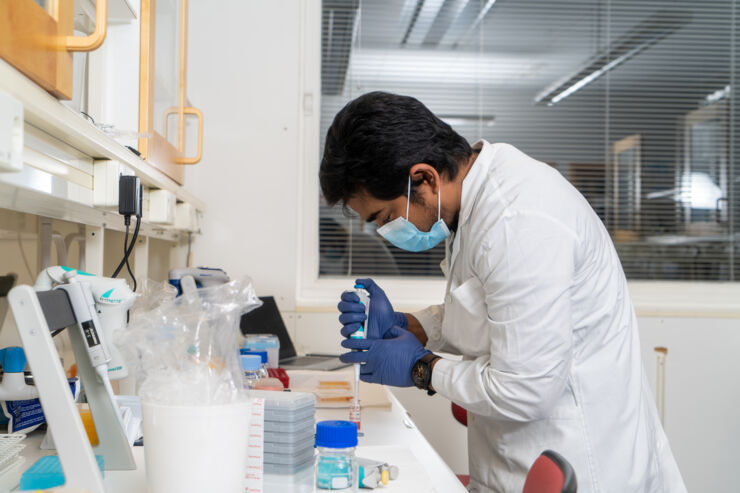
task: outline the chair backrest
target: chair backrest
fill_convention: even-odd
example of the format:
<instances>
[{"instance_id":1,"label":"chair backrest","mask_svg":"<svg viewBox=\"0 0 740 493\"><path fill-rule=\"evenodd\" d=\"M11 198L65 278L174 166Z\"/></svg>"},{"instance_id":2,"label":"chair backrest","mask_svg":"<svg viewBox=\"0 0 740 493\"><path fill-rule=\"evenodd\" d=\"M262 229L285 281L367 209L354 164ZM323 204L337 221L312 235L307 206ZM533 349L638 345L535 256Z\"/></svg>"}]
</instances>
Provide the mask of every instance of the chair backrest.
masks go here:
<instances>
[{"instance_id":1,"label":"chair backrest","mask_svg":"<svg viewBox=\"0 0 740 493\"><path fill-rule=\"evenodd\" d=\"M458 422L467 427L467 411L460 406L452 402L451 407L453 416Z\"/></svg>"},{"instance_id":2,"label":"chair backrest","mask_svg":"<svg viewBox=\"0 0 740 493\"><path fill-rule=\"evenodd\" d=\"M527 475L523 491L523 493L576 493L577 489L577 482L572 466L562 456L551 450L546 450L539 456L530 469Z\"/></svg>"}]
</instances>

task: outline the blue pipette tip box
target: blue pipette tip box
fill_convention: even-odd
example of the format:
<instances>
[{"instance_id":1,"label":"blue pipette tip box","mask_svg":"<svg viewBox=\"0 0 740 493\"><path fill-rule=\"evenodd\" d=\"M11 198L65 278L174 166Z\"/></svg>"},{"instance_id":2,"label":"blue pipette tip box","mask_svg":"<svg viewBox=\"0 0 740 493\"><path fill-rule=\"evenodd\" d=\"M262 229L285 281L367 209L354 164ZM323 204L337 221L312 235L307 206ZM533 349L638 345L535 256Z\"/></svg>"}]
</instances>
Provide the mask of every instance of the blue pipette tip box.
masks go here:
<instances>
[{"instance_id":1,"label":"blue pipette tip box","mask_svg":"<svg viewBox=\"0 0 740 493\"><path fill-rule=\"evenodd\" d=\"M46 489L64 485L66 480L58 456L52 455L42 457L38 460L23 473L20 482L20 491ZM104 474L104 459L102 455L96 455L96 460L102 476Z\"/></svg>"}]
</instances>

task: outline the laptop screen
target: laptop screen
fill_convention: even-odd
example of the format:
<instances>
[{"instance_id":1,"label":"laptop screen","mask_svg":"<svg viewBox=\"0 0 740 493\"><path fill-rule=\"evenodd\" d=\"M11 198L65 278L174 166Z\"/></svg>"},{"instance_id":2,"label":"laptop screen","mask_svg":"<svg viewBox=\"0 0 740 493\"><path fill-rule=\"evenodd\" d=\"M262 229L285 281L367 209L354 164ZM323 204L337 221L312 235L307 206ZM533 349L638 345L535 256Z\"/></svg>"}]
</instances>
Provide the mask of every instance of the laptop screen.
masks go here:
<instances>
[{"instance_id":1,"label":"laptop screen","mask_svg":"<svg viewBox=\"0 0 740 493\"><path fill-rule=\"evenodd\" d=\"M279 359L283 360L297 355L295 348L291 340L273 296L260 297L263 305L242 316L240 323L240 327L242 334L246 335L251 334L273 334L277 336L280 344Z\"/></svg>"}]
</instances>

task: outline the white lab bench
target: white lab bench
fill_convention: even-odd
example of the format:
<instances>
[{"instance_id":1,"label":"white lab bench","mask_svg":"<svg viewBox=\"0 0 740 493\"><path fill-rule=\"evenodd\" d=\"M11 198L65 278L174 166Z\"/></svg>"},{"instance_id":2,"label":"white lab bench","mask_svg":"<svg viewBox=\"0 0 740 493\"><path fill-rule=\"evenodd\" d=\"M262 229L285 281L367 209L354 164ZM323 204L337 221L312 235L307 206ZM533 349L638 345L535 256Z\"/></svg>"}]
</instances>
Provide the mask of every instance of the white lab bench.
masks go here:
<instances>
[{"instance_id":1,"label":"white lab bench","mask_svg":"<svg viewBox=\"0 0 740 493\"><path fill-rule=\"evenodd\" d=\"M364 436L360 437L357 452L358 456L385 461L398 466L400 471L399 478L390 482L383 492L425 493L438 492L450 493L467 491L461 484L453 472L435 451L416 427L407 412L391 392L384 388L391 405L390 409L369 407L362 410L362 432ZM145 460L143 447L134 447L134 454L137 464L137 471L105 471L105 481L110 493L146 492ZM18 476L41 456L52 453L38 449L44 433L34 431L25 442L27 445L24 451L25 462L17 472ZM347 419L348 409L317 409L317 420L340 419ZM285 478L266 475L264 493L282 493L287 490L283 487L274 487ZM293 490L302 492L311 491L311 479L304 480Z\"/></svg>"}]
</instances>

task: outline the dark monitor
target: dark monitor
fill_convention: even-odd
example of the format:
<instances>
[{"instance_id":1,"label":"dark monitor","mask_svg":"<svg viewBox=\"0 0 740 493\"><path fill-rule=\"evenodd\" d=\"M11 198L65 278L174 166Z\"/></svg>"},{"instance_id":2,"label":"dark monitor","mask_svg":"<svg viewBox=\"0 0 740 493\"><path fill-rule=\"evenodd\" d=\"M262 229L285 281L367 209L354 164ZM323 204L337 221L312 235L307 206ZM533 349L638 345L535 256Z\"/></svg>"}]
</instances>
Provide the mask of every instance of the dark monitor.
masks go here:
<instances>
[{"instance_id":1,"label":"dark monitor","mask_svg":"<svg viewBox=\"0 0 740 493\"><path fill-rule=\"evenodd\" d=\"M251 334L273 334L277 336L280 344L279 359L283 360L297 355L295 348L291 340L275 301L274 297L270 296L260 297L263 305L242 316L240 323L240 327L242 334L246 335Z\"/></svg>"}]
</instances>

